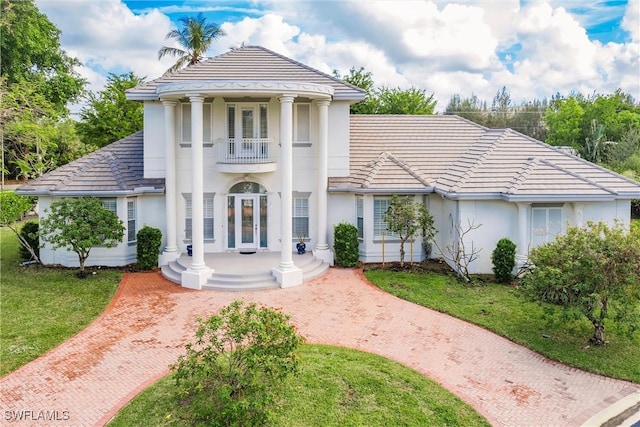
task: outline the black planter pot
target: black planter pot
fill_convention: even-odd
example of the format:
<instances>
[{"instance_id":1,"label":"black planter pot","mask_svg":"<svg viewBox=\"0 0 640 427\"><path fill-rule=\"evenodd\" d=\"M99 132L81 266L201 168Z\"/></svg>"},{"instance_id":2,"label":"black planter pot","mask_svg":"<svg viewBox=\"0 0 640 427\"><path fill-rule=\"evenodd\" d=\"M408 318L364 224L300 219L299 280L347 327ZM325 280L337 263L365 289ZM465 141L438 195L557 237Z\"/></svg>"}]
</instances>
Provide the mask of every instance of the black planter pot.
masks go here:
<instances>
[{"instance_id":1,"label":"black planter pot","mask_svg":"<svg viewBox=\"0 0 640 427\"><path fill-rule=\"evenodd\" d=\"M306 244L304 243L297 243L296 246L298 254L305 254L306 250Z\"/></svg>"}]
</instances>

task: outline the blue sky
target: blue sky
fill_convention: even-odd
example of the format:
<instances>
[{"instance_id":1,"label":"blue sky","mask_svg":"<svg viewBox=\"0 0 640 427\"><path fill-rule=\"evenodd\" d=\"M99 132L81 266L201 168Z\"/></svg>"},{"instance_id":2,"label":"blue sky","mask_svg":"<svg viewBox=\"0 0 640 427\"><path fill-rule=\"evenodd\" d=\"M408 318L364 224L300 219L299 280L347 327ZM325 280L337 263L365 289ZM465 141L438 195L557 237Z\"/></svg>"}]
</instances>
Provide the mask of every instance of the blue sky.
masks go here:
<instances>
[{"instance_id":1,"label":"blue sky","mask_svg":"<svg viewBox=\"0 0 640 427\"><path fill-rule=\"evenodd\" d=\"M208 56L215 56L241 44L261 45L327 73L335 70L345 75L351 67L362 67L371 72L376 85L407 88L413 86L434 94L438 102L438 110L443 110L453 93L466 97L473 94L489 102L502 86L506 86L515 102L578 92L585 94L612 92L618 88L640 100L640 2L621 0L429 0L375 0L366 2L351 0L260 0L240 2L224 1L114 0L36 0L36 4L62 32L61 41L64 48L84 64L79 70L89 81L92 90L101 90L108 73L132 72L150 79L158 76L170 66L171 60L157 61L157 51L166 42L164 37L180 17L202 13L211 21L220 25L227 35L215 42Z\"/></svg>"}]
</instances>

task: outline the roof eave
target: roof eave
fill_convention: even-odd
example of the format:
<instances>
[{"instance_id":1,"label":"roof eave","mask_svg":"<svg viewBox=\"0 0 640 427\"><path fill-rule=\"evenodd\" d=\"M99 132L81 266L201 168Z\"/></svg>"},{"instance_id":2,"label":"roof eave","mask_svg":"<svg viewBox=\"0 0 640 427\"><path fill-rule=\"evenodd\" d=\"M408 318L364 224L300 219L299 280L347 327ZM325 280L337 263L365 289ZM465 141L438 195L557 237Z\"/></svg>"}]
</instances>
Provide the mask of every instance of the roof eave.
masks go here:
<instances>
[{"instance_id":1,"label":"roof eave","mask_svg":"<svg viewBox=\"0 0 640 427\"><path fill-rule=\"evenodd\" d=\"M71 190L53 190L46 188L36 188L32 190L24 189L16 189L16 194L24 196L40 196L63 197L81 197L85 196L102 197L133 196L148 194L164 194L164 188L139 187L132 190L106 190L102 191L90 190L85 191L81 190L69 191Z\"/></svg>"},{"instance_id":2,"label":"roof eave","mask_svg":"<svg viewBox=\"0 0 640 427\"><path fill-rule=\"evenodd\" d=\"M396 188L367 188L351 186L347 186L343 187L337 187L327 189L331 193L347 193L370 194L400 194L404 195L413 194L428 194L434 192L434 187L430 186L418 189Z\"/></svg>"}]
</instances>

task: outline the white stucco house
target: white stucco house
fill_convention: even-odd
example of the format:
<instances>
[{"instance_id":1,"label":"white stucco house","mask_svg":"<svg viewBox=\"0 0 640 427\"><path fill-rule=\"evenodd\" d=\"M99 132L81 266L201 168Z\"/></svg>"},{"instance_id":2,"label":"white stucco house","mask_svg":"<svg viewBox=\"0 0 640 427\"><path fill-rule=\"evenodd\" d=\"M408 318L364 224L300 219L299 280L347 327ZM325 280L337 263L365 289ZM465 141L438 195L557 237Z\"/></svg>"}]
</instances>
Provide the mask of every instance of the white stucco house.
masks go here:
<instances>
[{"instance_id":1,"label":"white stucco house","mask_svg":"<svg viewBox=\"0 0 640 427\"><path fill-rule=\"evenodd\" d=\"M303 236L314 262L326 268L333 263L333 227L342 221L358 227L361 261L370 262L398 260L399 242L386 232L383 216L391 194L408 195L427 206L436 221L438 247L459 244L458 229L468 224L481 225L465 236L465 242L481 249L478 260L469 265L472 273L491 273L491 254L499 238L508 237L517 244L518 260L525 261L529 248L550 240L570 226L589 221L630 222L630 199L640 198L640 184L509 129L489 129L455 116L407 116L349 115L349 106L365 98L362 90L262 47L247 45L127 91L127 99L144 104L144 130L79 159L19 188L19 194L39 196L40 216L57 198L90 195L102 198L105 206L115 211L127 227L126 239L117 248L93 248L86 265L123 265L136 261L136 231L145 224L161 229L164 241L159 262L166 277L188 288L205 289L215 271L210 260L239 253L272 254L269 274L276 286L300 285L306 277L293 250L299 235ZM41 259L48 264L77 265L77 256L66 251L54 251L46 246L41 249ZM417 262L426 256L418 239L410 256ZM192 256L186 256L187 244L192 246ZM441 256L435 249L430 256Z\"/></svg>"}]
</instances>

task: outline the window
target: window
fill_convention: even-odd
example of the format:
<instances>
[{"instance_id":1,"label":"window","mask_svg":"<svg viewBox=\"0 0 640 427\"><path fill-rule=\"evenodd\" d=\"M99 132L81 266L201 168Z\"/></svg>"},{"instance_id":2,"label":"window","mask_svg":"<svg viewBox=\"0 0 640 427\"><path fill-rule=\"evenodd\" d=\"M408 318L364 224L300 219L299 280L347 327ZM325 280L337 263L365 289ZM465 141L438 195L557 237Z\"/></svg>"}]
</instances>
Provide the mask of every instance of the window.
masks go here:
<instances>
[{"instance_id":1,"label":"window","mask_svg":"<svg viewBox=\"0 0 640 427\"><path fill-rule=\"evenodd\" d=\"M204 240L214 240L214 211L213 194L205 194L203 201L203 224ZM192 240L192 218L193 216L191 195L185 195L185 240Z\"/></svg>"},{"instance_id":2,"label":"window","mask_svg":"<svg viewBox=\"0 0 640 427\"><path fill-rule=\"evenodd\" d=\"M562 233L562 206L556 207L532 207L531 222L531 246L534 247L553 241L556 237Z\"/></svg>"},{"instance_id":3,"label":"window","mask_svg":"<svg viewBox=\"0 0 640 427\"><path fill-rule=\"evenodd\" d=\"M310 142L310 104L294 104L295 108L294 112L295 116L294 123L294 140L297 142Z\"/></svg>"},{"instance_id":4,"label":"window","mask_svg":"<svg viewBox=\"0 0 640 427\"><path fill-rule=\"evenodd\" d=\"M382 238L382 234L384 233L385 237L397 237L396 233L392 233L387 230L387 224L385 220L384 221L384 216L388 208L390 197L374 197L374 238Z\"/></svg>"},{"instance_id":5,"label":"window","mask_svg":"<svg viewBox=\"0 0 640 427\"><path fill-rule=\"evenodd\" d=\"M191 125L191 103L183 103L181 106L182 115L181 126L181 142L192 142ZM212 107L211 103L203 103L203 143L212 143Z\"/></svg>"},{"instance_id":6,"label":"window","mask_svg":"<svg viewBox=\"0 0 640 427\"><path fill-rule=\"evenodd\" d=\"M136 225L136 198L127 198L127 240L130 244L136 241L136 232L137 234Z\"/></svg>"},{"instance_id":7,"label":"window","mask_svg":"<svg viewBox=\"0 0 640 427\"><path fill-rule=\"evenodd\" d=\"M292 221L292 230L294 237L301 235L305 237L305 238L309 236L309 215L308 198L293 198Z\"/></svg>"},{"instance_id":8,"label":"window","mask_svg":"<svg viewBox=\"0 0 640 427\"><path fill-rule=\"evenodd\" d=\"M117 199L115 198L103 198L101 199L102 203L102 206L106 209L112 212L117 215Z\"/></svg>"},{"instance_id":9,"label":"window","mask_svg":"<svg viewBox=\"0 0 640 427\"><path fill-rule=\"evenodd\" d=\"M356 196L356 223L358 235L358 238L362 239L364 236L364 221L363 196Z\"/></svg>"}]
</instances>

